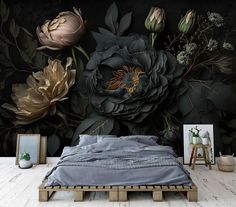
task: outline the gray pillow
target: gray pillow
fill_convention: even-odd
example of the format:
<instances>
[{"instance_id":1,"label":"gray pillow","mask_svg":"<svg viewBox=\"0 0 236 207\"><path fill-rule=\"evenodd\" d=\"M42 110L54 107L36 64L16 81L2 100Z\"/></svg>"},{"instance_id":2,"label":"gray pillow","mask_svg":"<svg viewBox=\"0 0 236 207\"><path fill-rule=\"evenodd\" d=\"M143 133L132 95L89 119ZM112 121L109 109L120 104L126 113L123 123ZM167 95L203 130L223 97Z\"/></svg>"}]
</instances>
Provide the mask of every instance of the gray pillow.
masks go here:
<instances>
[{"instance_id":1,"label":"gray pillow","mask_svg":"<svg viewBox=\"0 0 236 207\"><path fill-rule=\"evenodd\" d=\"M128 136L122 136L118 138L125 139L126 139L139 142L140 143L141 143L152 146L158 145L157 142L159 138L157 136L153 135L132 135Z\"/></svg>"},{"instance_id":2,"label":"gray pillow","mask_svg":"<svg viewBox=\"0 0 236 207\"><path fill-rule=\"evenodd\" d=\"M79 136L80 140L78 146L80 147L96 143L101 139L108 138L114 138L117 136L115 135L92 135L84 134L80 134Z\"/></svg>"}]
</instances>

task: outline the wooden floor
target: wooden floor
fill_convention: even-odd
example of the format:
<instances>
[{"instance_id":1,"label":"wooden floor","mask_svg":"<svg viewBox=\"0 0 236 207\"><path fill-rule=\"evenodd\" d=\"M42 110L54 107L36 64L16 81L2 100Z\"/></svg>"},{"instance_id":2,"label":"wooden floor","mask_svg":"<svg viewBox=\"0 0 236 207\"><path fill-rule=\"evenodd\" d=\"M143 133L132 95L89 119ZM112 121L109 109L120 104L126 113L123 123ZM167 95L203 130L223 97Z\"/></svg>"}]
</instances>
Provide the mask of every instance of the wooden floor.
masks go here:
<instances>
[{"instance_id":1,"label":"wooden floor","mask_svg":"<svg viewBox=\"0 0 236 207\"><path fill-rule=\"evenodd\" d=\"M236 207L236 172L232 173L226 173L218 171L216 164L211 171L203 165L198 165L194 171L187 166L185 167L190 171L192 179L198 187L198 202L188 202L185 196L180 193L172 192L174 193L166 193L164 200L166 201L158 202L153 202L152 197L150 193L129 193L129 202L109 202L107 194L102 192L96 193L92 193L86 196L84 202L74 202L73 193L67 192L57 192L49 202L42 203L38 202L38 187L46 173L57 162L58 158L48 158L48 165L39 165L32 168L23 170L14 165L16 159L12 158L0 158L0 207L76 207L74 206L83 207L156 207L212 207Z\"/></svg>"}]
</instances>

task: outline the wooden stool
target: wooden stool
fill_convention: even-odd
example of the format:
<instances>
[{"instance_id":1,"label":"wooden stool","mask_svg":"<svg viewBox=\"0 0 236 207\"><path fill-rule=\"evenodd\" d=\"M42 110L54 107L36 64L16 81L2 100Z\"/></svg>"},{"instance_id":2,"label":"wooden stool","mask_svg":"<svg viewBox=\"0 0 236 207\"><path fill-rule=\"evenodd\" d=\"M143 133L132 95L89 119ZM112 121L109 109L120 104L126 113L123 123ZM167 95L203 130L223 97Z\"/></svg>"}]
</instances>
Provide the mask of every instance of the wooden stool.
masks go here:
<instances>
[{"instance_id":1,"label":"wooden stool","mask_svg":"<svg viewBox=\"0 0 236 207\"><path fill-rule=\"evenodd\" d=\"M209 152L208 151L209 145L197 144L193 144L190 160L189 165L190 167L192 164L192 170L194 170L196 161L204 160L205 161L205 165L206 167L209 166L210 171L212 168L211 169L211 164L209 156ZM199 156L197 155L198 149L202 149L203 153L203 156Z\"/></svg>"}]
</instances>

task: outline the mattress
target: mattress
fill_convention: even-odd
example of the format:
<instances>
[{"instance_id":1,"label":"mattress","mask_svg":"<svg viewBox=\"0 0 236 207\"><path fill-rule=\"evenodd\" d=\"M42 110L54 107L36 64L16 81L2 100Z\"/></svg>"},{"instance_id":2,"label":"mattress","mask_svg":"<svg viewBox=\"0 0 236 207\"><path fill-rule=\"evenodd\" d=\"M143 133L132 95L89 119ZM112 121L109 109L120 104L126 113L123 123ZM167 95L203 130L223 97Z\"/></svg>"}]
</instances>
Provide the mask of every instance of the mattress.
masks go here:
<instances>
[{"instance_id":1,"label":"mattress","mask_svg":"<svg viewBox=\"0 0 236 207\"><path fill-rule=\"evenodd\" d=\"M51 186L60 185L64 186L87 185L93 186L106 185L191 185L192 183L188 173L180 162L178 162L177 157L173 150L170 147L157 145L152 146L132 140L128 140L116 138L110 138L108 139L104 139L99 142L84 146L65 147L58 163L45 177L45 186Z\"/></svg>"}]
</instances>

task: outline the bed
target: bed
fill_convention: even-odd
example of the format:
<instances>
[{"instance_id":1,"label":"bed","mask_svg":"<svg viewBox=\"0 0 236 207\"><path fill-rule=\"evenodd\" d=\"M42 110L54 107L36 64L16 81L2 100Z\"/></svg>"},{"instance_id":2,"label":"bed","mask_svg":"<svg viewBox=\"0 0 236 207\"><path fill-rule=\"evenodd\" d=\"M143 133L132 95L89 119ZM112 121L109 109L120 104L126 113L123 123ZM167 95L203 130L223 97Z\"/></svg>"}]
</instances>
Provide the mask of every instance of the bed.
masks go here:
<instances>
[{"instance_id":1,"label":"bed","mask_svg":"<svg viewBox=\"0 0 236 207\"><path fill-rule=\"evenodd\" d=\"M86 190L82 189L95 189L112 191L111 196L110 200L121 200L126 200L128 191L135 191L136 188L140 190L140 186L147 186L142 188L156 193L156 197L160 197L160 192L164 191L162 187L155 190L155 186L167 186L166 190L173 191L173 190L180 191L192 191L188 194L191 196L191 192L197 190L190 177L188 171L186 171L181 163L177 160L177 156L171 147L158 145L156 136L144 136L142 135L117 137L113 136L100 136L80 135L80 145L69 147L65 147L58 163L50 172L48 172L41 187L41 189L55 189L62 189L64 186L64 189L80 189L80 194L77 193L77 200L81 200L82 195ZM116 194L119 195L119 191L124 193L120 193L120 198L114 198ZM47 197L50 195L44 195Z\"/></svg>"}]
</instances>

